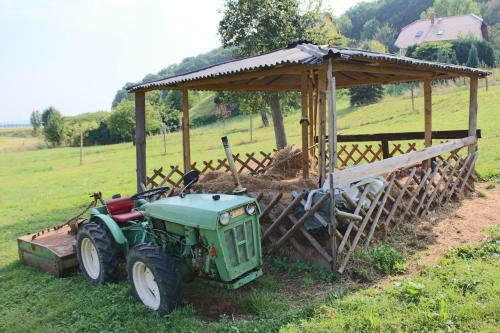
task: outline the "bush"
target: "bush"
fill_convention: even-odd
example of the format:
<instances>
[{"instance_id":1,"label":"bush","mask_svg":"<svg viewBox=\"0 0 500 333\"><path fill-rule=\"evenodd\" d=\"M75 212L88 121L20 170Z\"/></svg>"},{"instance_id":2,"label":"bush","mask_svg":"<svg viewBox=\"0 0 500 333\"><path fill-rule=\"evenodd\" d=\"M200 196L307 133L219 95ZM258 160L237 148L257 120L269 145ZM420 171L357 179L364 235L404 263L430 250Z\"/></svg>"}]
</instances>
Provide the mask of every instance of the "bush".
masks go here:
<instances>
[{"instance_id":1,"label":"bush","mask_svg":"<svg viewBox=\"0 0 500 333\"><path fill-rule=\"evenodd\" d=\"M374 103L379 101L383 99L384 90L382 86L378 85L374 86L364 87L349 88L350 100L350 106L360 106L369 104Z\"/></svg>"},{"instance_id":2,"label":"bush","mask_svg":"<svg viewBox=\"0 0 500 333\"><path fill-rule=\"evenodd\" d=\"M374 265L376 269L383 273L387 274L400 273L405 270L405 259L404 255L393 248L387 245L380 245L373 249L372 256Z\"/></svg>"},{"instance_id":3,"label":"bush","mask_svg":"<svg viewBox=\"0 0 500 333\"><path fill-rule=\"evenodd\" d=\"M59 146L64 141L65 135L65 128L63 119L60 113L54 110L55 111L51 112L47 119L47 123L44 127L44 135L47 142L53 146Z\"/></svg>"}]
</instances>

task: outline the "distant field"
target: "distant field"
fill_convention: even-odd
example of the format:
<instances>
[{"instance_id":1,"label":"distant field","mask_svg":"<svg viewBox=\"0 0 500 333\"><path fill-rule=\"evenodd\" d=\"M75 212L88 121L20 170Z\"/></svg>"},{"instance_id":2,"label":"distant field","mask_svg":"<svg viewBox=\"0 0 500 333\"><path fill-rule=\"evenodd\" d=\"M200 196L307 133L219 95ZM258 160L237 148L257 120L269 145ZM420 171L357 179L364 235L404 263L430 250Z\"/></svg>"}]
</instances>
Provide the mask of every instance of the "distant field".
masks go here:
<instances>
[{"instance_id":1,"label":"distant field","mask_svg":"<svg viewBox=\"0 0 500 333\"><path fill-rule=\"evenodd\" d=\"M45 146L42 139L39 137L33 137L31 128L0 128L0 152L10 152L24 150L31 150L40 148Z\"/></svg>"}]
</instances>

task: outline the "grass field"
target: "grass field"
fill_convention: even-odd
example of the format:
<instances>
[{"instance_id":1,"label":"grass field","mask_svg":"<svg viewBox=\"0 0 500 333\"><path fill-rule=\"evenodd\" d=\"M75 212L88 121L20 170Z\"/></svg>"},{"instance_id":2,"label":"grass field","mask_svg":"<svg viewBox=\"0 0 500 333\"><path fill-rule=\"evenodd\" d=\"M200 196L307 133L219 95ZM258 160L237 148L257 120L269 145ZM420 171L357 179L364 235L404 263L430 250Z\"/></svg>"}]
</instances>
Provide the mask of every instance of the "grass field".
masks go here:
<instances>
[{"instance_id":1,"label":"grass field","mask_svg":"<svg viewBox=\"0 0 500 333\"><path fill-rule=\"evenodd\" d=\"M238 298L236 303L246 311L235 323L229 317L222 321L208 324L198 317L193 307L183 308L167 318L160 318L132 300L126 282L94 288L84 282L82 276L76 273L67 279L57 279L22 266L17 260L16 237L63 222L88 204L90 193L101 190L106 198L115 193L133 193L135 186L135 150L131 143L84 148L84 165L79 165L79 148L65 148L11 151L13 146L26 139L0 134L0 209L2 213L0 241L0 331L194 331L209 330L238 332L273 331L289 323L300 326L289 326L289 331L306 330L314 331L316 318L322 319L322 310L325 314L337 311L342 314L351 309L371 309L374 317L366 317L369 327L385 329L380 322L383 318L376 311L376 292L371 291L346 298L340 310L332 310L332 304L322 300L308 301L308 296L299 290L286 296L280 291L284 286L270 275L260 280L240 293L228 294L218 290L215 294L221 297ZM338 103L340 133L366 133L412 131L423 130L423 98L416 98L417 112L411 111L411 99L390 97L380 103L356 109L349 108L345 98ZM254 128L254 142L249 142L248 118L240 117L227 121L224 134L219 124L191 130L193 162L223 157L219 136L229 135L234 152L270 151L274 145L272 128ZM500 111L498 107L500 84L479 92L479 114L478 127L484 131L479 145L480 157L477 168L483 177L494 177L500 175ZM438 130L467 129L468 89L460 88L454 91L433 95L433 129ZM162 136L148 138L148 169L182 162L181 133L168 134L168 154L164 157ZM472 296L471 304L459 309L464 312L458 324L471 320L474 324L489 316L492 308L498 312L498 306L490 305L492 293L498 299L499 293L497 284ZM488 286L493 276L498 280L498 259L474 259L470 261L459 260L450 262L450 272L470 266L472 279L480 281L479 286ZM289 143L300 144L299 113L292 113L285 118ZM436 270L422 276L422 283L431 285L428 294L434 297L448 271ZM488 310L468 317L464 313L478 301L484 301ZM382 292L386 306L392 306L399 287ZM321 272L313 271L307 279L300 277L302 284L309 285L320 278ZM419 305L405 307L404 311L418 310L432 305L427 300ZM347 323L321 322L324 327L341 327ZM432 321L426 311L423 317L412 317L425 323ZM455 302L458 296L450 294L445 302ZM487 322L481 328L487 331L494 326ZM446 330L445 326L428 326L434 330ZM401 314L390 322L405 320ZM299 322L309 318L315 318L310 322ZM259 125L259 119L255 117L253 123ZM199 295L209 298L212 293Z\"/></svg>"}]
</instances>

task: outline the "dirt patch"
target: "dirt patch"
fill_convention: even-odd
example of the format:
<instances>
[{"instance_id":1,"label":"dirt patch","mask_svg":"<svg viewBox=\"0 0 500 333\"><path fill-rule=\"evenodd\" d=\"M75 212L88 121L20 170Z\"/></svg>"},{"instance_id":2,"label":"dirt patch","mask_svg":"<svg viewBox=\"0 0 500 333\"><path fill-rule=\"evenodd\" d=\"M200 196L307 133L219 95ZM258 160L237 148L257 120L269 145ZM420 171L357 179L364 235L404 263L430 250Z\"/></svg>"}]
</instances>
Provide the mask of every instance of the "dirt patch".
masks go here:
<instances>
[{"instance_id":1,"label":"dirt patch","mask_svg":"<svg viewBox=\"0 0 500 333\"><path fill-rule=\"evenodd\" d=\"M444 252L461 245L469 243L477 243L483 240L487 235L487 229L496 225L500 220L500 190L498 187L488 190L486 188L488 184L480 183L477 188L485 196L475 194L473 198L461 201L461 205L450 215L444 217L439 215L430 221L433 225L432 232L436 237L435 242L423 254L421 264L426 265L437 263L439 258Z\"/></svg>"}]
</instances>

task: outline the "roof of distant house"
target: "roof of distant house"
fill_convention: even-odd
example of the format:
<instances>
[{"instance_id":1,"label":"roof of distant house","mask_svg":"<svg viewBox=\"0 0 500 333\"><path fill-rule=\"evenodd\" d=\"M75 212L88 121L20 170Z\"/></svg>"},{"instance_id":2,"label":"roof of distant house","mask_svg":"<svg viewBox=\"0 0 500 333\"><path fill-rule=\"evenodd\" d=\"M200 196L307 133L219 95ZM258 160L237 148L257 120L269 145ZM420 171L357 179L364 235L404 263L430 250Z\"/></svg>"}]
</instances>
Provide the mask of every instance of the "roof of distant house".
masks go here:
<instances>
[{"instance_id":1,"label":"roof of distant house","mask_svg":"<svg viewBox=\"0 0 500 333\"><path fill-rule=\"evenodd\" d=\"M423 19L417 20L404 27L401 31L395 43L398 48L405 49L412 45L419 44L426 42L446 41L455 40L461 37L469 36L473 36L479 39L488 39L486 24L480 17L472 14L467 15L453 16L440 18L435 16L430 19Z\"/></svg>"}]
</instances>

